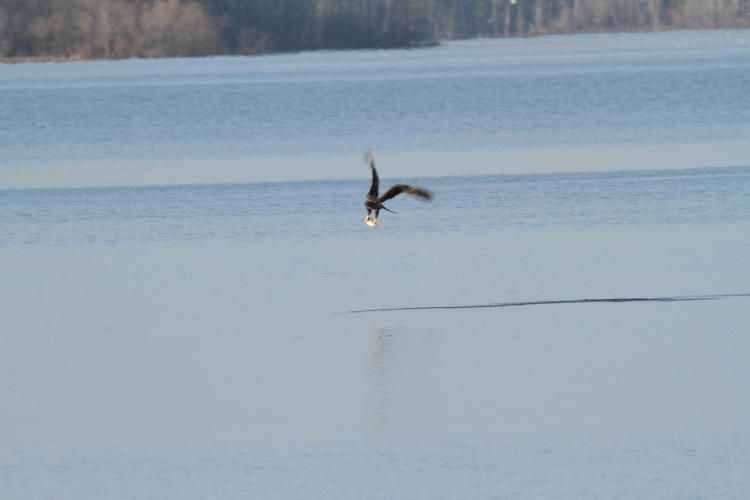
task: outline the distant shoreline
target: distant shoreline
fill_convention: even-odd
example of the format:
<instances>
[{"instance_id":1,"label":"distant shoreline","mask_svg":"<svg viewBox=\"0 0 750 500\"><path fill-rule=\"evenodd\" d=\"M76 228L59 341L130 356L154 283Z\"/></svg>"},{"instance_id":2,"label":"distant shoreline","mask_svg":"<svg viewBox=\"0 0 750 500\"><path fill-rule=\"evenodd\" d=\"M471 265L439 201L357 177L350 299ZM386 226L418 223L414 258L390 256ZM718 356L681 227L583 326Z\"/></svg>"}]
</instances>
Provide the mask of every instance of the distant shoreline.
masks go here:
<instances>
[{"instance_id":1,"label":"distant shoreline","mask_svg":"<svg viewBox=\"0 0 750 500\"><path fill-rule=\"evenodd\" d=\"M314 48L298 50L272 50L250 54L242 54L226 52L221 52L199 55L168 55L144 57L140 56L110 57L87 57L82 54L74 54L62 56L34 56L0 57L0 63L11 64L16 64L32 62L56 62L63 63L68 62L137 59L184 58L195 57L236 56L255 56L337 50L377 50L400 49L413 49L438 46L445 42L451 41L488 39L492 40L536 38L547 36L568 36L602 34L611 34L662 33L682 31L707 31L730 30L742 30L750 28L742 26L743 27L715 28L670 28L647 30L592 30L565 32L555 32L504 37L479 36L466 38L436 39L421 42L413 45L386 47L357 47L332 49L328 48Z\"/></svg>"},{"instance_id":2,"label":"distant shoreline","mask_svg":"<svg viewBox=\"0 0 750 500\"><path fill-rule=\"evenodd\" d=\"M0 58L0 63L17 64L31 62L67 62L91 60L103 60L100 58L86 58L81 55L77 54L76 55L64 56L34 56L12 57L13 58L5 57Z\"/></svg>"},{"instance_id":3,"label":"distant shoreline","mask_svg":"<svg viewBox=\"0 0 750 500\"><path fill-rule=\"evenodd\" d=\"M275 8L260 0L229 2L222 0L68 0L39 0L0 7L0 61L7 63L34 62L61 62L87 60L150 59L169 57L282 54L307 51L406 48L436 45L442 40L489 39L601 33L619 33L750 28L750 2L743 0L568 0L428 0L417 2L393 2L389 0L370 0L282 2Z\"/></svg>"},{"instance_id":4,"label":"distant shoreline","mask_svg":"<svg viewBox=\"0 0 750 500\"><path fill-rule=\"evenodd\" d=\"M86 57L81 54L75 54L64 56L32 56L10 57L0 57L0 63L17 64L31 62L60 62L91 61L137 59L183 58L196 57L237 56L258 56L276 54L291 54L303 52L308 52L338 50L358 50L413 49L438 46L443 42L448 40L431 40L412 45L400 47L363 47L334 49L320 48L281 51L275 50L250 54L242 54L222 52L200 55L155 56L147 57L134 56L102 58L104 57ZM479 38L489 38L487 37L476 37Z\"/></svg>"}]
</instances>

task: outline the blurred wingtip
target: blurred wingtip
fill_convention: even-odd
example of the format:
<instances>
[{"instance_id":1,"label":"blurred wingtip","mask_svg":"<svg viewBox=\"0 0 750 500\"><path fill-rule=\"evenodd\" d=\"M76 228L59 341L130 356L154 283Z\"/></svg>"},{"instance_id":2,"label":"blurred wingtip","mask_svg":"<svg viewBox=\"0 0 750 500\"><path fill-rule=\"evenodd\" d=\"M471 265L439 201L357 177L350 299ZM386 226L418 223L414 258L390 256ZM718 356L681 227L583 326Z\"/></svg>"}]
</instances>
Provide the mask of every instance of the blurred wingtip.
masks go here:
<instances>
[{"instance_id":1,"label":"blurred wingtip","mask_svg":"<svg viewBox=\"0 0 750 500\"><path fill-rule=\"evenodd\" d=\"M374 161L372 152L371 148L367 148L369 149L363 153L363 160L366 164L370 164Z\"/></svg>"}]
</instances>

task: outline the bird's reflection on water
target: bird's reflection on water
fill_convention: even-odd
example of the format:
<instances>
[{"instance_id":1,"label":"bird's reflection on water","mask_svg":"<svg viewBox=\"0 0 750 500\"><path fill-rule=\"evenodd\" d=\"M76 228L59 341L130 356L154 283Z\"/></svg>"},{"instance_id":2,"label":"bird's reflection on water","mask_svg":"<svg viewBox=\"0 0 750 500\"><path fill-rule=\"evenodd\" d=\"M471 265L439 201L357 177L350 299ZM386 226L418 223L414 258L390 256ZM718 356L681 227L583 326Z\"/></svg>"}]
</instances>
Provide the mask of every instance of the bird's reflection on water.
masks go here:
<instances>
[{"instance_id":1,"label":"bird's reflection on water","mask_svg":"<svg viewBox=\"0 0 750 500\"><path fill-rule=\"evenodd\" d=\"M392 381L391 377L393 360L392 351L393 336L387 327L377 328L373 333L373 344L370 350L370 371L372 379L372 396L373 400L372 417L375 430L381 432L389 428Z\"/></svg>"},{"instance_id":2,"label":"bird's reflection on water","mask_svg":"<svg viewBox=\"0 0 750 500\"><path fill-rule=\"evenodd\" d=\"M439 336L435 330L396 326L376 328L371 334L372 339L367 352L370 382L370 408L373 430L377 432L390 432L409 429L412 424L429 420L436 396L433 384L440 364L438 348Z\"/></svg>"}]
</instances>

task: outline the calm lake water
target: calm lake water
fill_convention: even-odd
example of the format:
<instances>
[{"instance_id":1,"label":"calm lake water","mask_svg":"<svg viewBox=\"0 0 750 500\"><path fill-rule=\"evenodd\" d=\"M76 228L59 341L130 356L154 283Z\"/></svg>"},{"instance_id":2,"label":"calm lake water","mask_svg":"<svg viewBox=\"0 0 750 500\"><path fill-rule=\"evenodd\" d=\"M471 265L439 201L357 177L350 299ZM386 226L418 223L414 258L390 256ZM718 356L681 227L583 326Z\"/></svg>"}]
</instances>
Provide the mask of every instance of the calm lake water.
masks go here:
<instances>
[{"instance_id":1,"label":"calm lake water","mask_svg":"<svg viewBox=\"0 0 750 500\"><path fill-rule=\"evenodd\" d=\"M549 37L508 40L469 40L416 50L321 52L255 57L224 57L3 65L0 77L0 187L64 185L94 185L357 178L362 174L358 155L371 146L379 159L392 159L391 175L446 175L532 172L746 166L750 151L750 102L750 30Z\"/></svg>"},{"instance_id":2,"label":"calm lake water","mask_svg":"<svg viewBox=\"0 0 750 500\"><path fill-rule=\"evenodd\" d=\"M750 31L715 31L463 41L419 50L312 53L273 56L0 65L0 124L0 167L0 401L0 485L8 498L742 498L750 489L750 367L750 154ZM420 185L436 193L431 203L401 194L373 229L362 224L369 173L359 154L372 146L384 188L397 181Z\"/></svg>"}]
</instances>

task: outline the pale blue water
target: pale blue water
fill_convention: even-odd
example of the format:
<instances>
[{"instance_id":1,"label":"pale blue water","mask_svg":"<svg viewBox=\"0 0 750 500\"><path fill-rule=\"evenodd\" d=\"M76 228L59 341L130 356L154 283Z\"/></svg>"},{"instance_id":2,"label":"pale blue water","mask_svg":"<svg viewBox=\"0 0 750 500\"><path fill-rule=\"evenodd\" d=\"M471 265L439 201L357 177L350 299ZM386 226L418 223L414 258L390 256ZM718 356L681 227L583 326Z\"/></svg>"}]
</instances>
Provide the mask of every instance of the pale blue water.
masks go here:
<instances>
[{"instance_id":1,"label":"pale blue water","mask_svg":"<svg viewBox=\"0 0 750 500\"><path fill-rule=\"evenodd\" d=\"M728 167L721 158L700 168L642 168L628 152L651 147L654 154L696 144L714 151L743 144L748 136L748 31L559 37L504 41L469 41L410 51L300 54L283 56L2 66L0 74L2 134L0 173L14 177L0 188L0 485L8 498L742 498L750 489L750 398L747 393L750 320L750 164ZM290 178L306 178L306 168L326 168L316 154L352 164L345 177L322 181L205 183L126 186L137 177L100 173L119 161L119 175L206 156L220 165L256 157L292 158ZM626 171L602 166L595 172L579 172L466 175L472 159L512 149L555 149L572 142L585 154L626 164ZM391 201L374 229L362 224L369 172L357 156L372 145L383 186L406 181L435 191L431 204L403 195ZM440 175L412 175L405 157L419 158L424 148L447 156ZM27 185L87 185L104 179L103 187L8 189ZM672 301L578 302L579 300L663 298ZM159 179L187 183L179 169Z\"/></svg>"},{"instance_id":2,"label":"pale blue water","mask_svg":"<svg viewBox=\"0 0 750 500\"><path fill-rule=\"evenodd\" d=\"M102 165L141 163L154 167L162 163L239 161L248 164L264 158L354 157L369 146L382 154L412 154L483 151L487 152L616 146L648 146L747 143L750 136L750 30L681 32L451 42L439 47L418 50L322 52L254 57L225 57L3 65L0 76L0 140L1 166ZM321 167L309 161L298 175L303 178Z\"/></svg>"},{"instance_id":3,"label":"pale blue water","mask_svg":"<svg viewBox=\"0 0 750 500\"><path fill-rule=\"evenodd\" d=\"M0 211L4 214L0 242L5 245L72 247L83 245L167 244L174 245L237 244L270 240L297 241L331 238L364 238L368 243L386 237L502 233L568 230L602 230L633 227L660 227L750 222L748 194L750 187L747 168L721 168L657 171L408 178L382 178L382 191L395 181L429 186L437 195L434 201L425 203L402 195L386 204L401 215L381 212L382 223L376 232L363 230L362 219L366 213L362 203L370 182L368 169L362 164L362 179L303 182L130 187L6 190L0 200Z\"/></svg>"}]
</instances>

